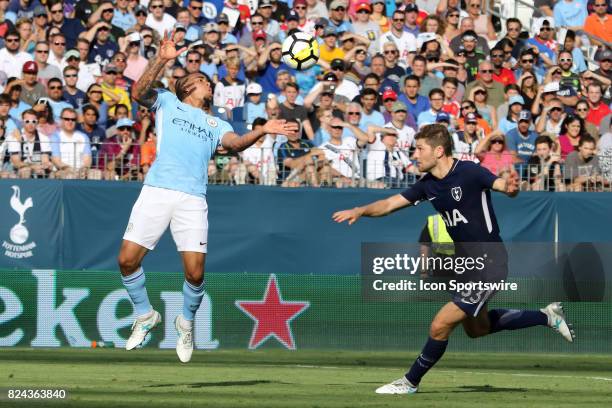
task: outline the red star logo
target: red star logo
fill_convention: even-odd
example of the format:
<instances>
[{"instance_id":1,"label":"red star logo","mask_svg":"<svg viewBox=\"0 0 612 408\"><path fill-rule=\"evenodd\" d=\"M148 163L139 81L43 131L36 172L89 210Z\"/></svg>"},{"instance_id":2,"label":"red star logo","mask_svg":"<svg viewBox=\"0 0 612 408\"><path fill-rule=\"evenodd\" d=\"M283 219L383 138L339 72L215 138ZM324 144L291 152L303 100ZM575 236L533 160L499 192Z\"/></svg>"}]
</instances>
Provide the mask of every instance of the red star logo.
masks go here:
<instances>
[{"instance_id":1,"label":"red star logo","mask_svg":"<svg viewBox=\"0 0 612 408\"><path fill-rule=\"evenodd\" d=\"M296 349L292 331L289 323L310 306L310 303L306 301L284 301L279 290L275 275L271 274L269 278L263 300L259 301L245 301L239 300L235 301L235 305L256 322L255 323L249 343L249 349L256 349L270 337L274 337L288 349Z\"/></svg>"}]
</instances>

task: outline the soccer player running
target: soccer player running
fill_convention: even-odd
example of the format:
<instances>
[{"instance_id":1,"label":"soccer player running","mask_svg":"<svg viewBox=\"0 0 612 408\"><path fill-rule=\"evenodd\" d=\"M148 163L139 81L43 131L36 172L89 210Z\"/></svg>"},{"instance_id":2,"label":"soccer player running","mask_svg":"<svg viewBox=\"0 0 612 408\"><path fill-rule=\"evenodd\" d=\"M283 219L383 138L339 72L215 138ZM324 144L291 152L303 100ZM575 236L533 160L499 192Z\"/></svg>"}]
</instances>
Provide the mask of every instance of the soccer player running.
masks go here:
<instances>
[{"instance_id":1,"label":"soccer player running","mask_svg":"<svg viewBox=\"0 0 612 408\"><path fill-rule=\"evenodd\" d=\"M453 160L451 137L446 127L438 124L424 126L416 136L416 150L414 154L419 171L428 173L411 187L401 193L362 207L336 212L332 218L339 223L347 221L350 226L363 216L372 217L384 216L404 207L417 204L428 199L443 218L448 231L456 245L456 251L465 255L488 254L485 269L480 276L488 281L504 279L507 275L507 255L499 234L499 228L491 203L490 190L498 191L514 198L518 193L518 175L513 171L498 177L474 162ZM566 321L561 303L555 302L540 310L513 310L503 309L487 310L487 303L494 293L490 291L455 292L451 300L438 311L431 324L427 341L422 351L408 372L401 378L378 388L376 392L382 394L409 394L417 392L421 379L445 352L450 334L461 323L468 337L479 337L505 330L512 330L541 325L552 327L571 343L574 339L574 332Z\"/></svg>"},{"instance_id":2,"label":"soccer player running","mask_svg":"<svg viewBox=\"0 0 612 408\"><path fill-rule=\"evenodd\" d=\"M269 120L263 127L241 136L237 135L229 124L204 112L203 105L212 98L211 81L200 72L190 74L176 81L176 95L164 89L153 89L151 85L170 60L179 56L185 49L176 50L173 33L164 37L156 57L151 60L145 72L133 88L134 98L142 105L156 112L157 156L145 179L140 195L133 207L118 258L123 282L135 307L137 317L126 345L126 350L132 350L143 342L148 332L161 322L160 314L152 309L145 286L145 277L141 262L148 251L153 249L168 226L182 258L185 280L183 287L184 304L182 314L176 318L175 325L178 335L176 350L181 363L190 361L193 350L193 321L204 294L203 278L208 232L206 190L208 178L208 164L219 143L227 150L242 151L267 134L279 134L290 135L297 131L297 125L288 123L283 120Z\"/></svg>"}]
</instances>

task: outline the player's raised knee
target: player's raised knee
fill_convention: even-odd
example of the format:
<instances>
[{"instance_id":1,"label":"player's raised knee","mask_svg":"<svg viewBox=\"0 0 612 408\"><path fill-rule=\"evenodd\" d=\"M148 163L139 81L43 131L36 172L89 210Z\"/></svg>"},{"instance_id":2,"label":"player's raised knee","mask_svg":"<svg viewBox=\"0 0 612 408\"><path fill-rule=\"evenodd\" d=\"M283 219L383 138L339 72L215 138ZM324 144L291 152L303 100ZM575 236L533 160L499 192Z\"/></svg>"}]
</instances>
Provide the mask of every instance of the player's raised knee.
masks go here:
<instances>
[{"instance_id":1,"label":"player's raised knee","mask_svg":"<svg viewBox=\"0 0 612 408\"><path fill-rule=\"evenodd\" d=\"M118 264L123 275L128 275L132 273L138 269L140 263L139 258L130 254L126 251L121 251L117 259Z\"/></svg>"},{"instance_id":2,"label":"player's raised knee","mask_svg":"<svg viewBox=\"0 0 612 408\"><path fill-rule=\"evenodd\" d=\"M429 332L430 337L436 340L444 340L448 339L451 329L449 325L445 323L440 321L434 320L430 327L430 334Z\"/></svg>"}]
</instances>

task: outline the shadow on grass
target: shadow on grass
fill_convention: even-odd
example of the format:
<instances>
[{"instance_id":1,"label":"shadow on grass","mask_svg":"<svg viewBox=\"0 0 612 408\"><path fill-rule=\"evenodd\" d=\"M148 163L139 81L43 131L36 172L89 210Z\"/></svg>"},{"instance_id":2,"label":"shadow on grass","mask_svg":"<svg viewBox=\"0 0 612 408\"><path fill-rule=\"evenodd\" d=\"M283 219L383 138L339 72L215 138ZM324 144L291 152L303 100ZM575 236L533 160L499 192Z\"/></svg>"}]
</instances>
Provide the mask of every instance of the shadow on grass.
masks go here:
<instances>
[{"instance_id":1,"label":"shadow on grass","mask_svg":"<svg viewBox=\"0 0 612 408\"><path fill-rule=\"evenodd\" d=\"M243 386L249 386L265 384L273 384L288 385L292 385L292 383L283 382L279 381L261 380L247 380L245 381L231 381L209 382L184 383L159 384L144 386L152 388L167 387L173 387L186 386L190 388L222 387Z\"/></svg>"}]
</instances>

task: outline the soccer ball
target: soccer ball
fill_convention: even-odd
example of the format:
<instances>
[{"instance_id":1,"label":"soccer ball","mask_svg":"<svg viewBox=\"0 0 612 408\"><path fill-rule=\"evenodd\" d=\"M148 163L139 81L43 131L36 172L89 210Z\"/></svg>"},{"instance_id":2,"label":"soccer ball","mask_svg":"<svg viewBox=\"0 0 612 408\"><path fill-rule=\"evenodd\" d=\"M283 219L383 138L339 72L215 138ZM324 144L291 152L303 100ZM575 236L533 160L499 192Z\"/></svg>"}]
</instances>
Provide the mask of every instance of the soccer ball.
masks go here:
<instances>
[{"instance_id":1,"label":"soccer ball","mask_svg":"<svg viewBox=\"0 0 612 408\"><path fill-rule=\"evenodd\" d=\"M320 54L318 41L310 35L299 31L292 34L285 39L282 45L282 58L283 62L293 69L304 70L313 66L317 61Z\"/></svg>"}]
</instances>

